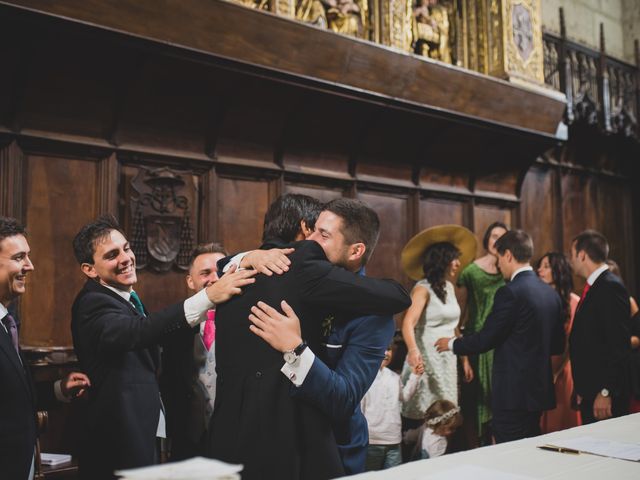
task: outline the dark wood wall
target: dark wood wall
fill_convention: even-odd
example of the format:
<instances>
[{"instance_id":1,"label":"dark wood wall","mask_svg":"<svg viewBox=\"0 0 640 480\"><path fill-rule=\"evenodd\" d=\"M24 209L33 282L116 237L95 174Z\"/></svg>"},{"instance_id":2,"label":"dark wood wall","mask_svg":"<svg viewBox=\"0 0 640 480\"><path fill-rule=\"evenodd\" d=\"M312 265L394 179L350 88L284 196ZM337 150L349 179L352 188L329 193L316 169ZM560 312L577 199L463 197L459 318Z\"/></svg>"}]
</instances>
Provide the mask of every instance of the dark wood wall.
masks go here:
<instances>
[{"instance_id":1,"label":"dark wood wall","mask_svg":"<svg viewBox=\"0 0 640 480\"><path fill-rule=\"evenodd\" d=\"M368 268L368 274L395 278L410 286L399 265L399 254L407 239L426 227L446 223L466 225L481 237L487 225L497 220L531 232L539 255L548 250L568 251L570 239L586 226L600 229L612 242L612 257L619 261L628 284L637 295L637 234L632 217L639 218L631 174L614 172L616 166L587 163L584 151L568 145L536 158L552 144L529 133L465 119L438 116L363 100L357 96L303 85L181 55L171 49L84 28L64 26L21 13L3 23L0 51L5 72L0 78L0 214L17 216L27 224L35 268L20 306L23 323L21 340L24 345L46 347L71 345L70 306L84 279L70 249L72 238L83 224L106 211L118 215L128 232L132 232L132 182L141 169L166 166L180 171L193 190L191 214L197 241L220 241L231 251L245 250L259 245L264 214L270 202L283 192L305 193L326 200L344 195L365 200L379 213L383 224L380 242ZM152 311L187 296L184 272L174 268L163 274L141 270L137 290ZM604 148L599 161L613 156Z\"/></svg>"}]
</instances>

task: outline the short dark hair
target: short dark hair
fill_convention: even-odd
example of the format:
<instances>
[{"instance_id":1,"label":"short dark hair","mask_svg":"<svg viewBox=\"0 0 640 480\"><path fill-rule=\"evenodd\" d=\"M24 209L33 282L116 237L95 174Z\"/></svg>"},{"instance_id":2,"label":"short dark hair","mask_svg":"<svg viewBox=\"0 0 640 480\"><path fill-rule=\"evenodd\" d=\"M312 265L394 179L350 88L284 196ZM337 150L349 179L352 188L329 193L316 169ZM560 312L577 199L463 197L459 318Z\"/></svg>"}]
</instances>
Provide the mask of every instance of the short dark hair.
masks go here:
<instances>
[{"instance_id":1,"label":"short dark hair","mask_svg":"<svg viewBox=\"0 0 640 480\"><path fill-rule=\"evenodd\" d=\"M206 254L210 254L219 253L227 256L228 254L226 250L220 243L211 242L197 245L191 252L189 258L189 269L191 269L196 258L201 255Z\"/></svg>"},{"instance_id":2,"label":"short dark hair","mask_svg":"<svg viewBox=\"0 0 640 480\"><path fill-rule=\"evenodd\" d=\"M609 245L607 239L600 233L594 230L589 229L584 231L572 239L572 246L574 242L576 253L584 251L593 262L598 263L602 263L607 260L609 253Z\"/></svg>"},{"instance_id":3,"label":"short dark hair","mask_svg":"<svg viewBox=\"0 0 640 480\"><path fill-rule=\"evenodd\" d=\"M108 236L112 230L116 230L126 237L125 233L114 216L110 214L106 214L99 217L94 221L83 226L73 240L73 246L74 254L79 264L87 263L88 264L94 264L94 257L97 242Z\"/></svg>"},{"instance_id":4,"label":"short dark hair","mask_svg":"<svg viewBox=\"0 0 640 480\"><path fill-rule=\"evenodd\" d=\"M293 241L300 230L300 223L303 219L307 227L312 230L314 229L316 220L322 209L322 205L320 201L312 197L301 194L285 194L278 197L269 207L264 217L263 242L270 239L277 238L287 243Z\"/></svg>"},{"instance_id":5,"label":"short dark hair","mask_svg":"<svg viewBox=\"0 0 640 480\"><path fill-rule=\"evenodd\" d=\"M483 237L482 243L485 250L488 250L488 245L490 237L494 228L502 228L506 231L508 231L509 230L507 226L502 222L498 221L495 221L487 227Z\"/></svg>"},{"instance_id":6,"label":"short dark hair","mask_svg":"<svg viewBox=\"0 0 640 480\"><path fill-rule=\"evenodd\" d=\"M505 251L509 250L517 262L522 263L529 262L533 255L533 243L531 238L527 233L522 230L509 230L495 242L495 248L500 255L504 255Z\"/></svg>"},{"instance_id":7,"label":"short dark hair","mask_svg":"<svg viewBox=\"0 0 640 480\"><path fill-rule=\"evenodd\" d=\"M15 218L0 216L0 244L5 238L12 237L18 235L26 236L26 230Z\"/></svg>"},{"instance_id":8,"label":"short dark hair","mask_svg":"<svg viewBox=\"0 0 640 480\"><path fill-rule=\"evenodd\" d=\"M362 265L365 265L373 253L379 237L380 223L379 218L376 212L362 201L354 199L344 198L339 198L329 202L325 205L323 210L331 212L340 217L343 221L342 233L347 243L352 244L362 242L365 246L365 252L362 258Z\"/></svg>"}]
</instances>

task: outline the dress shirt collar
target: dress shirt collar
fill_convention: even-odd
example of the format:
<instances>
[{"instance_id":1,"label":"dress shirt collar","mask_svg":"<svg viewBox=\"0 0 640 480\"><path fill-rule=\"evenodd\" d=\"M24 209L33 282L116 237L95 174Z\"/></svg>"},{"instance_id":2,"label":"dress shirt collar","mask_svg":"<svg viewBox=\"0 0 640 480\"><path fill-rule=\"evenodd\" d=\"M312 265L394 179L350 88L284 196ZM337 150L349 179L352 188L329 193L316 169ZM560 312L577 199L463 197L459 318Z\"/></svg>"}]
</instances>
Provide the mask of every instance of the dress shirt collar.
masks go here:
<instances>
[{"instance_id":1,"label":"dress shirt collar","mask_svg":"<svg viewBox=\"0 0 640 480\"><path fill-rule=\"evenodd\" d=\"M609 269L609 267L607 264L603 264L590 274L587 279L587 283L591 286L592 286L599 276L605 271Z\"/></svg>"},{"instance_id":2,"label":"dress shirt collar","mask_svg":"<svg viewBox=\"0 0 640 480\"><path fill-rule=\"evenodd\" d=\"M3 305L5 304L0 303L0 320L4 318L8 313L8 309ZM7 329L4 324L4 323L0 321L0 323L4 329L6 332L7 330Z\"/></svg>"},{"instance_id":3,"label":"dress shirt collar","mask_svg":"<svg viewBox=\"0 0 640 480\"><path fill-rule=\"evenodd\" d=\"M529 271L533 271L533 268L529 265L526 266L518 269L512 274L510 281L511 280L512 282L516 276L522 272Z\"/></svg>"},{"instance_id":4,"label":"dress shirt collar","mask_svg":"<svg viewBox=\"0 0 640 480\"><path fill-rule=\"evenodd\" d=\"M109 285L102 283L100 283L101 285L117 294L123 298L128 302L130 302L131 293L123 290L117 289Z\"/></svg>"}]
</instances>

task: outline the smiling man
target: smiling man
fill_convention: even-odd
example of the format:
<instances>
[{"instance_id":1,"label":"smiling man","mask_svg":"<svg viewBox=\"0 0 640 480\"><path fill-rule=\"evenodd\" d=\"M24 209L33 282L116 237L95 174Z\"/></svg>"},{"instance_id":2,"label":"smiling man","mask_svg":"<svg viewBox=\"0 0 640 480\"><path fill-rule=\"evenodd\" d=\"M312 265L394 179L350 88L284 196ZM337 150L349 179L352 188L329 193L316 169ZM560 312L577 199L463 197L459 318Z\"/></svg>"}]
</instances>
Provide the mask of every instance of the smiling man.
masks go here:
<instances>
[{"instance_id":1,"label":"smiling man","mask_svg":"<svg viewBox=\"0 0 640 480\"><path fill-rule=\"evenodd\" d=\"M82 271L89 279L76 298L72 308L72 330L75 349L80 363L92 379L92 386L85 425L86 437L81 444L79 463L81 477L94 479L113 478L113 470L149 465L157 462L156 437L165 437L165 425L156 373L159 367L159 343L179 330L195 326L205 320L207 312L240 292L240 288L253 282L254 271L229 272L219 280L186 300L156 313L148 313L133 288L137 281L135 256L123 231L112 216L104 216L83 227L73 241L74 252Z\"/></svg>"}]
</instances>

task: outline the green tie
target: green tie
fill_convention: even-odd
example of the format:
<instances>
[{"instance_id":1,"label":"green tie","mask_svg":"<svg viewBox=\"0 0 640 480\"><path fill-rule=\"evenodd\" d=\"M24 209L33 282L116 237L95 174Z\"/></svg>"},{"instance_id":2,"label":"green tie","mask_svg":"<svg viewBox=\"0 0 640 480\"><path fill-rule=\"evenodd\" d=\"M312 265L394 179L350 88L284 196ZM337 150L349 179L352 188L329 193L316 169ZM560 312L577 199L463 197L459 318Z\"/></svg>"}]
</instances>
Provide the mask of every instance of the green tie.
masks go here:
<instances>
[{"instance_id":1,"label":"green tie","mask_svg":"<svg viewBox=\"0 0 640 480\"><path fill-rule=\"evenodd\" d=\"M132 290L130 296L130 300L134 307L141 315L146 316L143 305L140 298L136 292Z\"/></svg>"}]
</instances>

